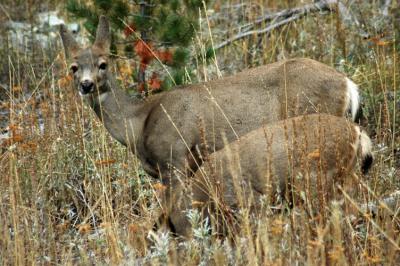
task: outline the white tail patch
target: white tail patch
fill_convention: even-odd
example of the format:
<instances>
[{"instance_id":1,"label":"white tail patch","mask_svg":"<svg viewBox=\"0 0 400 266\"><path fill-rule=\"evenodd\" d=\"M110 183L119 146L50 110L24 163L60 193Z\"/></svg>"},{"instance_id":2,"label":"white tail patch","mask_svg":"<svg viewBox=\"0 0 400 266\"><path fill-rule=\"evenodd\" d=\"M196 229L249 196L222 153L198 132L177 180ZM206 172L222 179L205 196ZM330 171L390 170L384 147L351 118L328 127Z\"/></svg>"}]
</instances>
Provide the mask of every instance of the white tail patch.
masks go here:
<instances>
[{"instance_id":1,"label":"white tail patch","mask_svg":"<svg viewBox=\"0 0 400 266\"><path fill-rule=\"evenodd\" d=\"M353 122L356 118L356 117L359 107L360 100L359 97L358 86L352 81L348 78L346 76L347 101L347 105L346 103L347 108L346 109L350 111Z\"/></svg>"},{"instance_id":2,"label":"white tail patch","mask_svg":"<svg viewBox=\"0 0 400 266\"><path fill-rule=\"evenodd\" d=\"M360 167L363 174L366 174L372 166L374 158L373 159L372 148L372 142L368 135L367 135L365 131L360 130L359 126L355 126L355 128L357 136L356 141L353 147L354 147L356 151L358 150L359 157L361 160L360 164L361 163Z\"/></svg>"},{"instance_id":3,"label":"white tail patch","mask_svg":"<svg viewBox=\"0 0 400 266\"><path fill-rule=\"evenodd\" d=\"M361 169L363 174L365 174L369 171L372 166L374 159L374 157L372 151L372 143L370 139L367 134L363 131L362 131L360 136L361 156L362 160Z\"/></svg>"},{"instance_id":4,"label":"white tail patch","mask_svg":"<svg viewBox=\"0 0 400 266\"><path fill-rule=\"evenodd\" d=\"M368 136L363 130L360 134L360 138L361 154L362 158L364 158L372 154L372 144L371 140Z\"/></svg>"}]
</instances>

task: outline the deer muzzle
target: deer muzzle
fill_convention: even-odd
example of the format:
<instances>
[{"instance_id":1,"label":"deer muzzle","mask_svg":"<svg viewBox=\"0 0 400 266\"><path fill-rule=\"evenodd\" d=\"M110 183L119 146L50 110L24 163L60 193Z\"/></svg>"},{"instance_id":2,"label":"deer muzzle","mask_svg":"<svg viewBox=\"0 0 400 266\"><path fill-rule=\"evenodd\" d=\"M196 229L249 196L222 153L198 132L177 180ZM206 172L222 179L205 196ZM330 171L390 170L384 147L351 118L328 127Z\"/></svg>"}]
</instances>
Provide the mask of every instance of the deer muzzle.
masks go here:
<instances>
[{"instance_id":1,"label":"deer muzzle","mask_svg":"<svg viewBox=\"0 0 400 266\"><path fill-rule=\"evenodd\" d=\"M84 80L80 83L80 93L83 95L90 93L94 91L94 82L90 80L86 80L88 79Z\"/></svg>"}]
</instances>

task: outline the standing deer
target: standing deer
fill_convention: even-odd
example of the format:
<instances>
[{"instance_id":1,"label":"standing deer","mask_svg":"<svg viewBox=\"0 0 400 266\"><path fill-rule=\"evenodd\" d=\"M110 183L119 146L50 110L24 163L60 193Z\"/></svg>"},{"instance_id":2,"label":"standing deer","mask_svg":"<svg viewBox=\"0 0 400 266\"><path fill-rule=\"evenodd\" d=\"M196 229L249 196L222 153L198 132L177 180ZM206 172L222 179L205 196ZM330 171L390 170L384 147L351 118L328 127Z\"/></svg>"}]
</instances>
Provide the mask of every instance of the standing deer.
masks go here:
<instances>
[{"instance_id":1,"label":"standing deer","mask_svg":"<svg viewBox=\"0 0 400 266\"><path fill-rule=\"evenodd\" d=\"M342 117L349 113L354 120L359 106L358 88L351 80L331 67L310 59L294 59L271 64L244 71L235 75L204 83L182 86L171 91L159 93L144 99L133 99L120 88L109 66L111 62L109 55L110 39L109 24L105 16L100 16L95 42L91 47L81 48L67 29L61 25L60 33L67 58L71 61L70 69L73 73L75 82L81 96L85 98L109 132L115 139L132 150L140 160L145 171L150 175L161 179L168 187L166 198L167 202L171 202L171 190L176 189L184 180L172 179L172 169L195 172L201 164L204 156L222 148L225 144L220 134L225 134L228 143L264 124L303 114L322 112ZM175 223L171 214L171 223ZM167 212L175 211L167 208ZM174 228L178 233L180 228Z\"/></svg>"},{"instance_id":2,"label":"standing deer","mask_svg":"<svg viewBox=\"0 0 400 266\"><path fill-rule=\"evenodd\" d=\"M363 173L367 172L372 164L371 139L359 127L343 118L326 114L312 114L284 120L269 124L244 135L238 140L231 142L222 149L210 155L194 175L192 185L192 201L203 206L203 212L206 217L213 215L220 223L223 219L225 210L236 210L240 207L248 207L255 212L262 210L261 206L266 196L269 204L276 205L284 199L292 204L301 203L306 205L306 209L321 214L324 210L320 204L328 205L329 201L338 198L337 185L343 185L347 176L353 172L358 158ZM190 234L190 226L183 215L181 223L177 224L186 235ZM191 202L186 201L186 209L191 208Z\"/></svg>"}]
</instances>

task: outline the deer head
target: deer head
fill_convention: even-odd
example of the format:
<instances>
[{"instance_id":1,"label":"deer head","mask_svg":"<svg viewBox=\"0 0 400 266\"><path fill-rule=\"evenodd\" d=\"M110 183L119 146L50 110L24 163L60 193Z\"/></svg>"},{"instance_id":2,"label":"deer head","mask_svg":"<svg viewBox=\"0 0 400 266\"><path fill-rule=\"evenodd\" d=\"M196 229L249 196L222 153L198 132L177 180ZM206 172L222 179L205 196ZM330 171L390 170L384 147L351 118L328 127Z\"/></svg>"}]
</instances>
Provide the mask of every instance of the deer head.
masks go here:
<instances>
[{"instance_id":1,"label":"deer head","mask_svg":"<svg viewBox=\"0 0 400 266\"><path fill-rule=\"evenodd\" d=\"M60 32L66 56L71 61L70 70L73 73L76 86L79 90L80 95L87 96L94 93L101 95L109 90L109 87L107 83L109 74L108 64L109 60L110 34L109 24L107 18L104 16L100 16L99 23L94 44L90 47L82 49L75 40L71 33L67 29L64 25L61 25Z\"/></svg>"}]
</instances>

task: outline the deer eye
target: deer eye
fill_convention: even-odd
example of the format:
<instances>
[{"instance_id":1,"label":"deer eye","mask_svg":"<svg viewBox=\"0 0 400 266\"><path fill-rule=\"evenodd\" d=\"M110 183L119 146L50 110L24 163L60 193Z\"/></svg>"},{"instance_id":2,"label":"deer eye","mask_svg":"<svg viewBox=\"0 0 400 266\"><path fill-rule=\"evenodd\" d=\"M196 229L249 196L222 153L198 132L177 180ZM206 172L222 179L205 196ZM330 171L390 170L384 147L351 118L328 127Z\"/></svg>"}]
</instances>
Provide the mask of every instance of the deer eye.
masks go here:
<instances>
[{"instance_id":1,"label":"deer eye","mask_svg":"<svg viewBox=\"0 0 400 266\"><path fill-rule=\"evenodd\" d=\"M107 67L107 63L103 62L101 64L100 62L99 69L101 70L105 70Z\"/></svg>"},{"instance_id":2,"label":"deer eye","mask_svg":"<svg viewBox=\"0 0 400 266\"><path fill-rule=\"evenodd\" d=\"M78 66L74 64L75 65L71 65L70 70L74 73L76 73L78 70Z\"/></svg>"}]
</instances>

